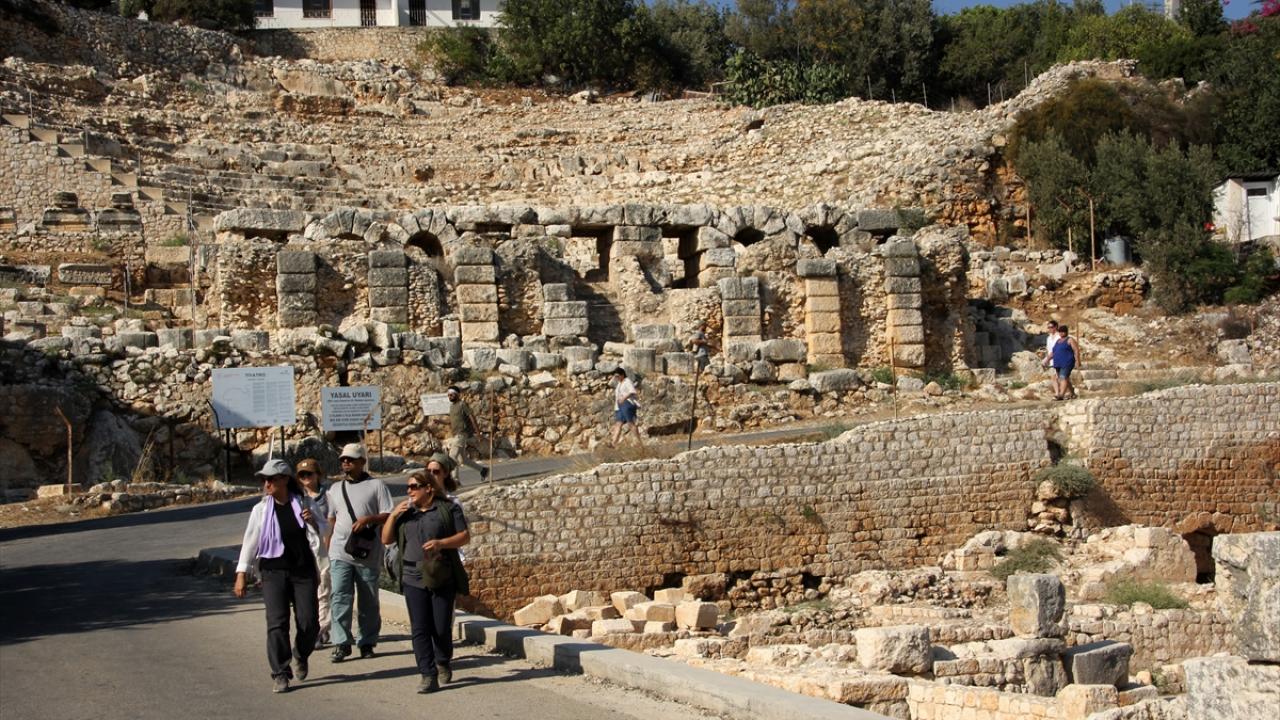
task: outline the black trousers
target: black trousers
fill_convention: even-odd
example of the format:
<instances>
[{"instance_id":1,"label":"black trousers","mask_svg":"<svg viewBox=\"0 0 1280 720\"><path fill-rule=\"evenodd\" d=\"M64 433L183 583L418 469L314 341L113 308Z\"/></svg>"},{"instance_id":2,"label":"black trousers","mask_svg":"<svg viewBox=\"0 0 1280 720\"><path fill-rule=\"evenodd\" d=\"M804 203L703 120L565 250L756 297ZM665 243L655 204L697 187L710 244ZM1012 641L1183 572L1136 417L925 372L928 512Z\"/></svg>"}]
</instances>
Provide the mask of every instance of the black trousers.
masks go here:
<instances>
[{"instance_id":1,"label":"black trousers","mask_svg":"<svg viewBox=\"0 0 1280 720\"><path fill-rule=\"evenodd\" d=\"M412 644L419 672L423 675L437 675L436 665L448 666L453 656L453 612L456 592L451 588L446 592L438 592L405 584L403 589L411 624Z\"/></svg>"},{"instance_id":2,"label":"black trousers","mask_svg":"<svg viewBox=\"0 0 1280 720\"><path fill-rule=\"evenodd\" d=\"M308 571L288 570L262 570L261 574L267 626L267 654L272 677L292 677L291 660L295 656L302 660L308 658L314 648L319 631L317 590L318 578L313 569ZM296 627L296 649L291 649L289 624L291 606Z\"/></svg>"}]
</instances>

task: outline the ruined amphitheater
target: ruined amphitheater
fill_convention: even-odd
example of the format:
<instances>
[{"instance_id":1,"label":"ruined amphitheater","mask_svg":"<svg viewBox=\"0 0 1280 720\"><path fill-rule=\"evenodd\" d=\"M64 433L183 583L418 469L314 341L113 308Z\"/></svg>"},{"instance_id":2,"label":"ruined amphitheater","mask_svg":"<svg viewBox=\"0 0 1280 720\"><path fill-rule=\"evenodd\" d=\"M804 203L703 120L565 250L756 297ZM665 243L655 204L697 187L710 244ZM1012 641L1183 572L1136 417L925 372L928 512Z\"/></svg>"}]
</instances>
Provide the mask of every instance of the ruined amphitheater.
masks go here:
<instances>
[{"instance_id":1,"label":"ruined amphitheater","mask_svg":"<svg viewBox=\"0 0 1280 720\"><path fill-rule=\"evenodd\" d=\"M665 656L902 718L1257 718L1279 687L1280 325L1274 300L1246 321L1225 310L1172 319L1151 312L1140 268L1088 266L1075 252L1003 245L1025 217L1021 186L1001 158L1011 119L1082 75L1138 83L1130 63L1082 63L1053 69L1016 98L973 113L858 100L755 111L703 99L658 101L444 88L412 55L418 35L396 31L257 32L251 39L109 18L34 0L43 15L0 26L0 305L4 311L0 462L6 496L69 492L63 509L120 512L240 492L210 478L241 474L282 442L287 458L315 455L336 472L336 454L318 426L321 387L382 386L381 469L423 460L443 442L447 421L421 412L419 398L461 382L504 457L591 452L607 435L615 367L638 374L648 436L684 436L692 406L700 435L811 422L832 439L804 443L716 446L468 492L475 607L516 623ZM297 386L298 422L279 431L244 429L223 437L208 401L215 368L291 365ZM1083 329L1085 399L1048 406L1038 324L1053 314ZM1172 609L1109 600L1118 580L1164 583L1184 601ZM1037 541L1052 544L1051 570L997 579L991 571ZM1036 478L1055 468L1085 468L1094 484L1079 493ZM713 359L701 374L686 341L704 323Z\"/></svg>"}]
</instances>

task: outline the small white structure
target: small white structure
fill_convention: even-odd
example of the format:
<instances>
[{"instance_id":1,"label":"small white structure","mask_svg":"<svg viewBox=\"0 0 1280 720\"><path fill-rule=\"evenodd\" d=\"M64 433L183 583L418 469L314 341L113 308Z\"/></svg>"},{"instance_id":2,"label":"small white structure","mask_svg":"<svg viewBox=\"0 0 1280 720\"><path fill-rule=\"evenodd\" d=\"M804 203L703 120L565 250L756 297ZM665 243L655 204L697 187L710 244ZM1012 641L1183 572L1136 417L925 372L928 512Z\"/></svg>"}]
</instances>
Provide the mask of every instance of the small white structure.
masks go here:
<instances>
[{"instance_id":1,"label":"small white structure","mask_svg":"<svg viewBox=\"0 0 1280 720\"><path fill-rule=\"evenodd\" d=\"M501 11L501 0L255 0L255 11L258 29L299 29L341 27L408 26L441 27L465 26L488 27L494 26Z\"/></svg>"},{"instance_id":2,"label":"small white structure","mask_svg":"<svg viewBox=\"0 0 1280 720\"><path fill-rule=\"evenodd\" d=\"M1235 243L1263 240L1269 238L1280 238L1280 173L1271 172L1233 176L1229 177L1214 190L1214 222L1218 233L1228 242Z\"/></svg>"}]
</instances>

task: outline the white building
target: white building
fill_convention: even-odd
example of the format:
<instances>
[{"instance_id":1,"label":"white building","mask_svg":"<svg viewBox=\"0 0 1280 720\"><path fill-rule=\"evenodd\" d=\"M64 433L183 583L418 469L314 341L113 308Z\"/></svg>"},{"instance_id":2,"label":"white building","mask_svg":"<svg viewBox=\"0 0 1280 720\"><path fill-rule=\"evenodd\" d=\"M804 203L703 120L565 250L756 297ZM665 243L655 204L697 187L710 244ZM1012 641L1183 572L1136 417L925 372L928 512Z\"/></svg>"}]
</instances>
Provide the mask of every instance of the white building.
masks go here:
<instances>
[{"instance_id":1,"label":"white building","mask_svg":"<svg viewBox=\"0 0 1280 720\"><path fill-rule=\"evenodd\" d=\"M1268 238L1280 238L1280 173L1272 172L1233 176L1229 177L1214 190L1214 222L1218 232L1229 242L1235 243L1262 240Z\"/></svg>"},{"instance_id":2,"label":"white building","mask_svg":"<svg viewBox=\"0 0 1280 720\"><path fill-rule=\"evenodd\" d=\"M414 26L447 27L465 25L488 27L496 25L502 0L255 0L255 12L258 29L291 29L375 26Z\"/></svg>"}]
</instances>

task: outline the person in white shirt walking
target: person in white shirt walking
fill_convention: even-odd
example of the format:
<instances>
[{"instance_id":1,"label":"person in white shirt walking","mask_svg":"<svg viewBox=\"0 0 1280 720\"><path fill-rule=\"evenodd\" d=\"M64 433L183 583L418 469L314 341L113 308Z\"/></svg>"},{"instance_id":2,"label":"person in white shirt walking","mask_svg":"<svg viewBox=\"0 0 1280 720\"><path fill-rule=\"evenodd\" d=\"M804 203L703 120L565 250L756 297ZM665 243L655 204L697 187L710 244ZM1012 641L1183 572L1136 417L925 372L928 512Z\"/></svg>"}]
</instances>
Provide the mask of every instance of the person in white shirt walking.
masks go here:
<instances>
[{"instance_id":1,"label":"person in white shirt walking","mask_svg":"<svg viewBox=\"0 0 1280 720\"><path fill-rule=\"evenodd\" d=\"M615 398L614 424L612 429L610 446L616 446L622 434L629 429L635 436L637 443L643 445L643 441L639 432L637 422L637 417L639 405L638 394L636 387L623 368L619 367L613 373L616 383L614 388Z\"/></svg>"}]
</instances>

